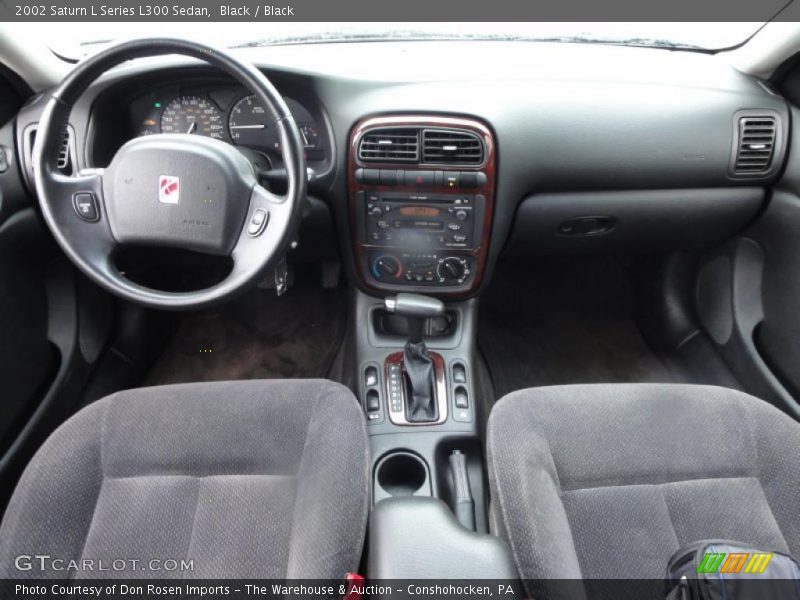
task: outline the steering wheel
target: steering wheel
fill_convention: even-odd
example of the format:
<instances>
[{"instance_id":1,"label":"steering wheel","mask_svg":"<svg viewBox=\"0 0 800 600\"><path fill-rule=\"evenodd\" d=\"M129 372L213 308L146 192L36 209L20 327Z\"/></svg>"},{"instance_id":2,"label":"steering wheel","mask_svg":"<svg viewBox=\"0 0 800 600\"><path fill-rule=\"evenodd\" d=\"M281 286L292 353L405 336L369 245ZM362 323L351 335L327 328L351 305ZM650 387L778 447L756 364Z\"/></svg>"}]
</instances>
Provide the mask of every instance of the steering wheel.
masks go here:
<instances>
[{"instance_id":1,"label":"steering wheel","mask_svg":"<svg viewBox=\"0 0 800 600\"><path fill-rule=\"evenodd\" d=\"M52 91L39 122L33 162L36 190L44 219L67 256L94 281L117 296L143 305L166 309L198 308L222 301L256 281L286 251L301 218L306 191L306 168L302 141L294 119L279 93L260 71L225 52L194 42L176 39L133 40L108 48L81 63ZM106 169L88 169L68 177L57 170L57 154L64 136L72 106L91 83L108 70L130 59L176 53L200 59L233 76L261 101L279 135L281 152L287 176L287 191L281 197L260 186L252 164L233 145L211 138L181 134L163 134L136 138L121 146ZM232 258L232 271L221 281L207 289L185 292L161 291L140 285L126 278L114 264L114 253L123 245L174 247Z\"/></svg>"}]
</instances>

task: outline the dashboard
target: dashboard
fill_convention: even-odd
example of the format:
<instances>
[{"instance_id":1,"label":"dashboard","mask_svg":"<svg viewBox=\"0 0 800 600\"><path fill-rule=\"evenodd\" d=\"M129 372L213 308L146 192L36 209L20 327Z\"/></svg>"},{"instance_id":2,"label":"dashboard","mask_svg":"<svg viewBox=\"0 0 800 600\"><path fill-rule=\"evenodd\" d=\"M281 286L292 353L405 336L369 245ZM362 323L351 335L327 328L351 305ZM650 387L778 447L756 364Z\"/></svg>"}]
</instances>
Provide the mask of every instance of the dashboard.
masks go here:
<instances>
[{"instance_id":1,"label":"dashboard","mask_svg":"<svg viewBox=\"0 0 800 600\"><path fill-rule=\"evenodd\" d=\"M131 101L128 107L129 130L138 136L166 133L179 133L206 136L264 153L272 162L280 155L280 144L276 129L269 121L265 108L259 100L243 88L226 86L184 85L176 84L154 87ZM304 142L307 161L320 160L326 156L319 125L306 107L290 97L284 97L296 121Z\"/></svg>"},{"instance_id":2,"label":"dashboard","mask_svg":"<svg viewBox=\"0 0 800 600\"><path fill-rule=\"evenodd\" d=\"M300 232L299 250L318 260L340 259L351 281L367 292L412 291L459 297L477 295L490 279L500 253L524 257L549 254L670 251L709 247L742 229L763 206L764 188L778 180L787 159L792 117L785 101L765 85L710 56L697 53L583 44L531 44L492 42L389 42L385 43L312 44L235 50L240 57L260 67L285 99L304 137L307 161L314 174L308 185L307 232ZM264 168L281 169L279 144L260 107L247 90L219 72L189 59L164 57L120 66L95 83L73 108L64 159L76 169L107 166L120 146L137 136L176 132L218 138L270 163ZM13 131L25 181L31 189L30 151L44 96L37 97L20 111ZM767 124L768 144L751 140ZM441 155L463 150L478 157ZM492 69L475 70L489 57Z\"/></svg>"}]
</instances>

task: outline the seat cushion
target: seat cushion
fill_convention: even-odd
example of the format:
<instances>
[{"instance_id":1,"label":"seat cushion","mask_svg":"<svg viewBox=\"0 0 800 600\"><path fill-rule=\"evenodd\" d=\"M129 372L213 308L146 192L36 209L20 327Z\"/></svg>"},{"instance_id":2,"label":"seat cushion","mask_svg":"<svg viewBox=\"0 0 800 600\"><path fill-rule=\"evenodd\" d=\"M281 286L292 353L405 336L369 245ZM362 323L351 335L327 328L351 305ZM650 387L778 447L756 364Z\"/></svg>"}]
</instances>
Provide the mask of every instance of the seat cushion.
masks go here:
<instances>
[{"instance_id":1,"label":"seat cushion","mask_svg":"<svg viewBox=\"0 0 800 600\"><path fill-rule=\"evenodd\" d=\"M527 579L591 578L622 579L663 578L669 557L679 548L701 539L729 539L800 555L800 424L767 403L748 395L728 389L706 386L644 384L558 386L524 390L507 395L495 406L489 420L487 438L493 518L498 530L509 539L520 574Z\"/></svg>"},{"instance_id":2,"label":"seat cushion","mask_svg":"<svg viewBox=\"0 0 800 600\"><path fill-rule=\"evenodd\" d=\"M355 398L344 386L325 380L286 380L207 383L144 388L117 393L85 408L57 429L34 457L19 482L0 527L0 577L73 577L310 578L342 578L346 572L357 569L362 549L368 509L369 456L364 416ZM67 560L141 561L110 572L38 570L18 571L13 557L38 554ZM166 571L167 560L191 560L191 568Z\"/></svg>"}]
</instances>

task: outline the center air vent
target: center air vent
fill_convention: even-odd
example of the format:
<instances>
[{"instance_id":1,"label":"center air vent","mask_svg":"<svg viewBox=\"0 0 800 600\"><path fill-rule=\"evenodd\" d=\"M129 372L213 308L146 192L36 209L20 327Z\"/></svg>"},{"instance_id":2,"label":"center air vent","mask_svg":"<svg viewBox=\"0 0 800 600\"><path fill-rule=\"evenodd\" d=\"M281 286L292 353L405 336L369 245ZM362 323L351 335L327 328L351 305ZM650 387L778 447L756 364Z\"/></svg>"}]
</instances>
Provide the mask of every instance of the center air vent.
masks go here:
<instances>
[{"instance_id":1,"label":"center air vent","mask_svg":"<svg viewBox=\"0 0 800 600\"><path fill-rule=\"evenodd\" d=\"M734 163L733 171L735 175L755 175L762 174L770 170L775 147L777 132L777 122L775 117L769 116L748 116L739 118L738 141Z\"/></svg>"},{"instance_id":2,"label":"center air vent","mask_svg":"<svg viewBox=\"0 0 800 600\"><path fill-rule=\"evenodd\" d=\"M385 128L371 130L364 134L360 140L358 154L361 161L366 162L419 162L419 130L414 128Z\"/></svg>"},{"instance_id":3,"label":"center air vent","mask_svg":"<svg viewBox=\"0 0 800 600\"><path fill-rule=\"evenodd\" d=\"M430 129L424 129L423 134L423 162L429 164L476 165L481 165L484 159L483 144L477 135L465 131Z\"/></svg>"}]
</instances>

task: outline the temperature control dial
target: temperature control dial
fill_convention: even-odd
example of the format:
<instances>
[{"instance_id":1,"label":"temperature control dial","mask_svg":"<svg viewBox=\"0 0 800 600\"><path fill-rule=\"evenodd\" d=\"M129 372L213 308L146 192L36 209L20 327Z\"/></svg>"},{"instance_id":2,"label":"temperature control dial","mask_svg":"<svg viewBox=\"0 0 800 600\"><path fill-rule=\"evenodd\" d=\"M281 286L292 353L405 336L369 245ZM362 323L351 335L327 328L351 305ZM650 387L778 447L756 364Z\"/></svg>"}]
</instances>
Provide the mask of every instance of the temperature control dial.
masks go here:
<instances>
[{"instance_id":1,"label":"temperature control dial","mask_svg":"<svg viewBox=\"0 0 800 600\"><path fill-rule=\"evenodd\" d=\"M463 283L470 272L468 260L461 257L451 257L453 256L440 259L437 269L437 273L440 282L452 282Z\"/></svg>"},{"instance_id":2,"label":"temperature control dial","mask_svg":"<svg viewBox=\"0 0 800 600\"><path fill-rule=\"evenodd\" d=\"M402 265L396 257L389 255L378 255L372 262L371 267L371 271L374 277L381 280L391 279L395 279L401 276L403 269Z\"/></svg>"}]
</instances>

